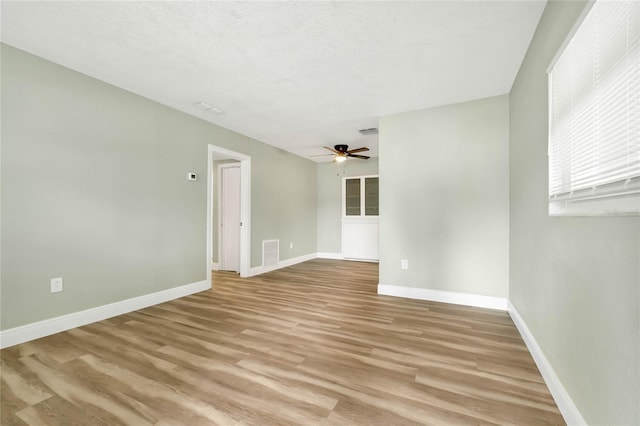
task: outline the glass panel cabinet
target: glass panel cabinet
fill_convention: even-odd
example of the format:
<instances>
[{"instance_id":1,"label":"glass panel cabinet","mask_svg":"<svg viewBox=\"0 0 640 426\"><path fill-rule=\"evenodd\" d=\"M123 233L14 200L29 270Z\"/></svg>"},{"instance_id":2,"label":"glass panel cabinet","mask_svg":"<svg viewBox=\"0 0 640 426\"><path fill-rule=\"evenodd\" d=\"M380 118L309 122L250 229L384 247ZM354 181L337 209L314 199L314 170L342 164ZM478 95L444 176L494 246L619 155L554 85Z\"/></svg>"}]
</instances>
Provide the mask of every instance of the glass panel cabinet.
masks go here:
<instances>
[{"instance_id":1,"label":"glass panel cabinet","mask_svg":"<svg viewBox=\"0 0 640 426\"><path fill-rule=\"evenodd\" d=\"M343 197L343 215L347 217L379 216L379 211L378 176L362 176L360 177L354 177L344 178Z\"/></svg>"},{"instance_id":2,"label":"glass panel cabinet","mask_svg":"<svg viewBox=\"0 0 640 426\"><path fill-rule=\"evenodd\" d=\"M345 197L344 201L345 207L345 212L346 216L361 216L361 181L358 177L357 179L346 179L345 186Z\"/></svg>"},{"instance_id":3,"label":"glass panel cabinet","mask_svg":"<svg viewBox=\"0 0 640 426\"><path fill-rule=\"evenodd\" d=\"M342 206L342 258L375 261L379 260L379 233L378 229L379 207L379 177L376 175L343 177Z\"/></svg>"},{"instance_id":4,"label":"glass panel cabinet","mask_svg":"<svg viewBox=\"0 0 640 426\"><path fill-rule=\"evenodd\" d=\"M364 179L365 183L364 197L365 203L365 216L378 216L378 177L369 177Z\"/></svg>"}]
</instances>

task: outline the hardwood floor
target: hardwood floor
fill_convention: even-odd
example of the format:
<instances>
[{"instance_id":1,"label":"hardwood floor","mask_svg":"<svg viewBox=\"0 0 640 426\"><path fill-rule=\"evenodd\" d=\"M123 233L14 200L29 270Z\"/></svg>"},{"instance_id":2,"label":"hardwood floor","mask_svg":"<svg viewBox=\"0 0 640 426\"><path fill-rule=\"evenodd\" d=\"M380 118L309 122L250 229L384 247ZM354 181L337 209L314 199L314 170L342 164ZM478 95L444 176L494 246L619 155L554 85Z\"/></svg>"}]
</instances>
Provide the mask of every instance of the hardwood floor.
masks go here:
<instances>
[{"instance_id":1,"label":"hardwood floor","mask_svg":"<svg viewBox=\"0 0 640 426\"><path fill-rule=\"evenodd\" d=\"M1 425L206 425L210 424L387 425L427 424L432 425L493 424L533 425L565 424L510 317L504 312L376 295L377 264L318 259L250 279L242 279L231 273L214 273L214 289L6 349L1 351Z\"/></svg>"}]
</instances>

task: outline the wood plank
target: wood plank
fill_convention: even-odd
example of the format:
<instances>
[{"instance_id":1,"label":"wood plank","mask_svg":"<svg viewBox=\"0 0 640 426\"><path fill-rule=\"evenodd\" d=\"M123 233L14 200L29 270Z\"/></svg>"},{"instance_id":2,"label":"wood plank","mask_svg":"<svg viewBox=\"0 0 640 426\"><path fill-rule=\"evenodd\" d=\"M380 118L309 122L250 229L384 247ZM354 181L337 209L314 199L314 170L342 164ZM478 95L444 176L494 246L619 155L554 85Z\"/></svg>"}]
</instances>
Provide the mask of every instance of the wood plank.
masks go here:
<instances>
[{"instance_id":1,"label":"wood plank","mask_svg":"<svg viewBox=\"0 0 640 426\"><path fill-rule=\"evenodd\" d=\"M0 422L8 425L109 424L204 425L208 424L389 425L461 425L468 424L557 425L565 424L515 326L506 312L377 295L378 264L318 259L247 279L228 272L213 272L213 289L0 351Z\"/></svg>"}]
</instances>

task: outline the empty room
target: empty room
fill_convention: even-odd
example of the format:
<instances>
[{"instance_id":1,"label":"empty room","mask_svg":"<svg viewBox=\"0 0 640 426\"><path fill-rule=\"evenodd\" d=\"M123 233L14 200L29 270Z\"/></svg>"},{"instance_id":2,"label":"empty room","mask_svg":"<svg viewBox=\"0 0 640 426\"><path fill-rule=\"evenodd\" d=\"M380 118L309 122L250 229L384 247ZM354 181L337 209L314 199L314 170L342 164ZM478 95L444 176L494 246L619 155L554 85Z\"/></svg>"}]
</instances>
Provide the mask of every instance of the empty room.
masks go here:
<instances>
[{"instance_id":1,"label":"empty room","mask_svg":"<svg viewBox=\"0 0 640 426\"><path fill-rule=\"evenodd\" d=\"M637 0L403 1L1 1L0 10L0 425L640 425L640 4Z\"/></svg>"}]
</instances>

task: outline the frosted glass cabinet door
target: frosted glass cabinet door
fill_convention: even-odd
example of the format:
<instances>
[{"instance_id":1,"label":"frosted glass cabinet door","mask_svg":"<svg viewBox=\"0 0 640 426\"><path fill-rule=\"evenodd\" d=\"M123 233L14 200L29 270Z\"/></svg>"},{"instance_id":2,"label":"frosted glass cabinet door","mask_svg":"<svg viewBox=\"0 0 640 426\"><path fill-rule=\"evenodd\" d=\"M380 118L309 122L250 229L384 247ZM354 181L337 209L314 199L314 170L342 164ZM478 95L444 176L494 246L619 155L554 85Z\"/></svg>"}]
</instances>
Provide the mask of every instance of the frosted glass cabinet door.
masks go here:
<instances>
[{"instance_id":1,"label":"frosted glass cabinet door","mask_svg":"<svg viewBox=\"0 0 640 426\"><path fill-rule=\"evenodd\" d=\"M360 216L361 212L361 204L360 181L360 177L355 179L346 179L345 186L345 204L346 210L345 212L346 216Z\"/></svg>"},{"instance_id":2,"label":"frosted glass cabinet door","mask_svg":"<svg viewBox=\"0 0 640 426\"><path fill-rule=\"evenodd\" d=\"M365 204L365 216L379 216L379 209L378 202L379 198L378 193L378 177L371 177L363 179L365 180L364 202Z\"/></svg>"}]
</instances>

